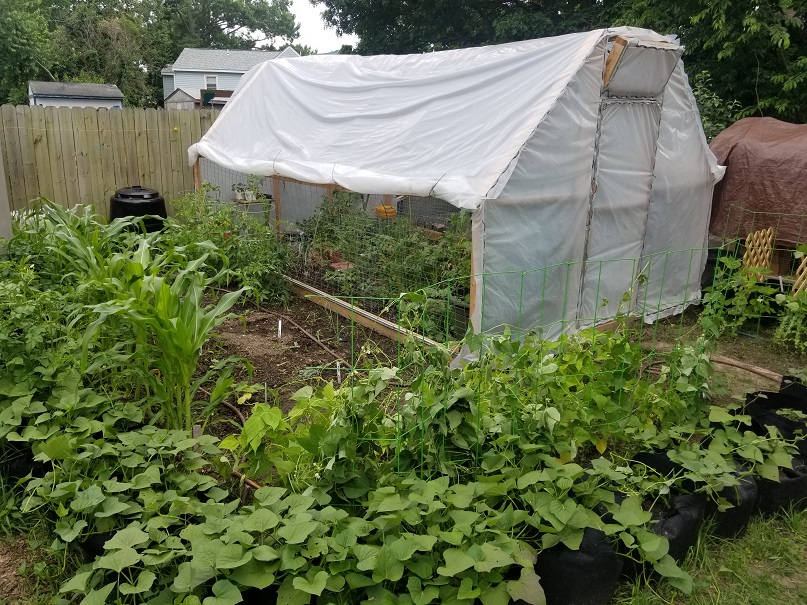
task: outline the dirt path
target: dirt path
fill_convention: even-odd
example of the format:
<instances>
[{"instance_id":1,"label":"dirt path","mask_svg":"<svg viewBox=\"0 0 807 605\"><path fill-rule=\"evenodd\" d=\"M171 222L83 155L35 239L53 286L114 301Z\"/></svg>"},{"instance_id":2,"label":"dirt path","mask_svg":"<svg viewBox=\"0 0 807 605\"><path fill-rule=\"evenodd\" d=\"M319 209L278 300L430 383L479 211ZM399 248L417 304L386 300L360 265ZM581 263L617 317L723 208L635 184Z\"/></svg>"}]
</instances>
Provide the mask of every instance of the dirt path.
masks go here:
<instances>
[{"instance_id":1,"label":"dirt path","mask_svg":"<svg viewBox=\"0 0 807 605\"><path fill-rule=\"evenodd\" d=\"M29 560L30 552L25 542L25 538L21 536L11 538L0 541L0 604L9 605L22 603L29 594L30 588L25 577L19 575L18 571L22 563Z\"/></svg>"}]
</instances>

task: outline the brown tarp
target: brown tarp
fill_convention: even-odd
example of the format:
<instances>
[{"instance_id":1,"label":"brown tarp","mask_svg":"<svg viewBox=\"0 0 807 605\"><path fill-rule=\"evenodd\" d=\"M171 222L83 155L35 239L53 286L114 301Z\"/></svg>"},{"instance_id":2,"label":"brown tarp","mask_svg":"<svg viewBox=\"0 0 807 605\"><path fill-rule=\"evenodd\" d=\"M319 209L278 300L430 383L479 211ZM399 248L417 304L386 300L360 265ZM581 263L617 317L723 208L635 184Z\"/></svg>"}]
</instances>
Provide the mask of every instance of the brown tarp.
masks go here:
<instances>
[{"instance_id":1,"label":"brown tarp","mask_svg":"<svg viewBox=\"0 0 807 605\"><path fill-rule=\"evenodd\" d=\"M745 118L732 125L717 136L709 145L719 163L727 167L725 176L715 189L710 230L712 236L729 239L744 238L749 232L773 226L777 243L791 246L807 242L807 125L786 123L772 118Z\"/></svg>"}]
</instances>

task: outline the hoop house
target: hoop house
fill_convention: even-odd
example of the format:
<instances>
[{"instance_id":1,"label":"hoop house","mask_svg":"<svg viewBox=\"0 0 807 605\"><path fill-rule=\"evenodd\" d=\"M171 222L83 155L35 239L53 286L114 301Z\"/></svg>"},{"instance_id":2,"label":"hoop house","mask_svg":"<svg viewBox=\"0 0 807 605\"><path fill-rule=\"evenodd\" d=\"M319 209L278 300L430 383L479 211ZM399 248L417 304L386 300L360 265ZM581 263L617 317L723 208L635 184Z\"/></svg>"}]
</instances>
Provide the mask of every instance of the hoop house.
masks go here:
<instances>
[{"instance_id":1,"label":"hoop house","mask_svg":"<svg viewBox=\"0 0 807 605\"><path fill-rule=\"evenodd\" d=\"M607 319L619 312L637 313L649 320L681 310L690 301L700 299L699 278L704 265L712 190L723 174L705 140L694 99L680 60L682 49L676 41L647 30L615 28L501 45L406 56L322 56L266 61L248 73L208 133L188 151L191 164L201 156L225 168L251 174L284 177L309 183L337 185L360 193L432 196L473 212L471 320L476 331L497 329L505 325L523 329L542 326L550 336Z\"/></svg>"}]
</instances>

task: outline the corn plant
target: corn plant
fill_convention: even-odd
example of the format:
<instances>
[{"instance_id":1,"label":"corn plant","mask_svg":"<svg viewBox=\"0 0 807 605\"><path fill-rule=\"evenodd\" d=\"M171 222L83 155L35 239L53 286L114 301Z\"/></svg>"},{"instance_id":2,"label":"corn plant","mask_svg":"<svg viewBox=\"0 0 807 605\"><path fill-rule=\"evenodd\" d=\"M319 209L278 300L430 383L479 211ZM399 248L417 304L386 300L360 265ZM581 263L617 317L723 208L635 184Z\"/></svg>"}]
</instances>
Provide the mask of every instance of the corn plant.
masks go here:
<instances>
[{"instance_id":1,"label":"corn plant","mask_svg":"<svg viewBox=\"0 0 807 605\"><path fill-rule=\"evenodd\" d=\"M93 306L93 311L99 315L87 331L87 339L91 339L103 323L112 316L125 317L133 329L143 378L150 392L160 404L160 410L153 420L162 420L168 428L191 431L194 422L193 407L195 395L199 388L210 376L194 379L202 349L213 329L232 316L228 312L245 290L227 293L214 305L202 305L207 281L200 269L206 259L204 255L177 272L172 279L152 274L139 275L127 273L124 280L115 279L106 282L120 288L115 299Z\"/></svg>"}]
</instances>

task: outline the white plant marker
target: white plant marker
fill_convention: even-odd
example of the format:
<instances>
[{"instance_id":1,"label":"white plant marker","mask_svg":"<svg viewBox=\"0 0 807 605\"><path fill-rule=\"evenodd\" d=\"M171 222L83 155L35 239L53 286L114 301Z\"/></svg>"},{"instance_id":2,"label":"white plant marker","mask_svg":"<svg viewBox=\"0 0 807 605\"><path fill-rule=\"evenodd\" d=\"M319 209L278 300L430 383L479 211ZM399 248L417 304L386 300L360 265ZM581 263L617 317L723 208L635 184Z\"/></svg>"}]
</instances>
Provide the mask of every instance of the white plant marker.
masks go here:
<instances>
[{"instance_id":1,"label":"white plant marker","mask_svg":"<svg viewBox=\"0 0 807 605\"><path fill-rule=\"evenodd\" d=\"M337 383L341 383L342 380L341 375L341 370L340 363L337 359L336 363Z\"/></svg>"},{"instance_id":2,"label":"white plant marker","mask_svg":"<svg viewBox=\"0 0 807 605\"><path fill-rule=\"evenodd\" d=\"M282 335L282 320L279 319L278 321L277 338L280 339Z\"/></svg>"}]
</instances>

